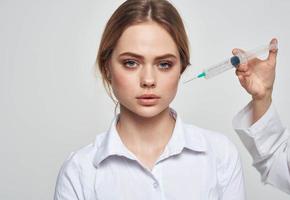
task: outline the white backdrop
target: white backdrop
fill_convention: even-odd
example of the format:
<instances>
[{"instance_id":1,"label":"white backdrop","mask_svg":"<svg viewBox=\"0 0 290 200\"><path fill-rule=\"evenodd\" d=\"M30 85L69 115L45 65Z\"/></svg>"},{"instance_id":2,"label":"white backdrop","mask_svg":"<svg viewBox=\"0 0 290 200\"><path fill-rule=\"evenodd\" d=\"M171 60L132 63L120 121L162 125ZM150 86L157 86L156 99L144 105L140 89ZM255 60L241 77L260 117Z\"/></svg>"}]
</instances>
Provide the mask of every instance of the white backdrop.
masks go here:
<instances>
[{"instance_id":1,"label":"white backdrop","mask_svg":"<svg viewBox=\"0 0 290 200\"><path fill-rule=\"evenodd\" d=\"M87 144L93 142L95 135L107 129L113 116L114 105L106 93L99 78L94 76L94 65L97 49L104 26L111 14L123 1L111 0L104 1L90 0L82 1L78 0L0 0L0 142L0 199L7 200L21 199L38 200L52 199L57 174L61 165L70 152L74 151ZM182 16L190 39L192 71L198 71L231 55L231 50L235 47L249 49L268 43L272 37L278 37L279 49L275 87L273 99L285 125L290 127L290 114L289 109L290 69L287 62L290 54L290 0L246 0L242 1L232 0L206 1L188 0L172 0ZM236 145L241 154L244 169L248 199L283 200L289 199L288 195L274 188L262 185L258 172L251 166L252 160L232 128L231 123L233 115L250 101L250 97L240 86L233 69L215 78L208 80L196 80L185 85L180 84L178 93L171 106L176 109L184 121L226 134Z\"/></svg>"}]
</instances>

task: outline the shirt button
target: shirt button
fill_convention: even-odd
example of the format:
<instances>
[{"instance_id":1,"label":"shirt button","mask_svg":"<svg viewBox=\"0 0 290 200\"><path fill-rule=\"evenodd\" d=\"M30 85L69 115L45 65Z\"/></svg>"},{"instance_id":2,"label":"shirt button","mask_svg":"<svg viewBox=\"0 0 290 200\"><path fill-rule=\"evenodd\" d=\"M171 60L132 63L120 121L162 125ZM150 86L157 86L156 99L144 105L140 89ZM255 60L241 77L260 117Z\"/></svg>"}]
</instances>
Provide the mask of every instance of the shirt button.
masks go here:
<instances>
[{"instance_id":1,"label":"shirt button","mask_svg":"<svg viewBox=\"0 0 290 200\"><path fill-rule=\"evenodd\" d=\"M155 189L158 188L158 184L159 183L155 182L154 181L153 186Z\"/></svg>"}]
</instances>

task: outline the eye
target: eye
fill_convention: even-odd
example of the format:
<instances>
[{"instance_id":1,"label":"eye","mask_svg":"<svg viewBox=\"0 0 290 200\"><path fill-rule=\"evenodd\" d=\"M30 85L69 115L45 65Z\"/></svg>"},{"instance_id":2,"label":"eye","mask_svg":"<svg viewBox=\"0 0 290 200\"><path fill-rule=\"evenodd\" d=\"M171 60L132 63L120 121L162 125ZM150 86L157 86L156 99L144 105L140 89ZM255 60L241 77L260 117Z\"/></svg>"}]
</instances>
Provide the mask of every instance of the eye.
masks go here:
<instances>
[{"instance_id":1,"label":"eye","mask_svg":"<svg viewBox=\"0 0 290 200\"><path fill-rule=\"evenodd\" d=\"M172 63L167 61L163 61L159 63L161 69L163 70L167 70L171 68L172 67Z\"/></svg>"},{"instance_id":2,"label":"eye","mask_svg":"<svg viewBox=\"0 0 290 200\"><path fill-rule=\"evenodd\" d=\"M127 59L123 61L123 65L124 65L128 68L135 68L138 64L136 61L128 59Z\"/></svg>"}]
</instances>

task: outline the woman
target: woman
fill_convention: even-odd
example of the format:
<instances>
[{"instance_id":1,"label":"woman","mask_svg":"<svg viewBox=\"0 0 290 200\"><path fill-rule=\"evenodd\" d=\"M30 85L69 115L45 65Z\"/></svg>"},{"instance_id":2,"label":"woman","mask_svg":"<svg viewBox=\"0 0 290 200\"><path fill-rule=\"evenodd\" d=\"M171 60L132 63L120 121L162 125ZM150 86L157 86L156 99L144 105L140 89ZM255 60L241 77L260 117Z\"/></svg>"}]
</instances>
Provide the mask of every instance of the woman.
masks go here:
<instances>
[{"instance_id":1,"label":"woman","mask_svg":"<svg viewBox=\"0 0 290 200\"><path fill-rule=\"evenodd\" d=\"M181 19L175 8L168 2L164 0L127 0L114 13L107 24L102 37L98 53L97 61L105 85L110 93L112 91L120 106L120 113L114 118L108 131L98 134L94 143L83 148L70 156L64 164L59 174L55 194L55 200L94 199L117 200L182 199L209 199L236 200L245 199L243 176L239 156L235 147L225 136L184 123L174 109L168 106L176 95L179 80L181 75L189 64L189 52L187 36Z\"/></svg>"}]
</instances>

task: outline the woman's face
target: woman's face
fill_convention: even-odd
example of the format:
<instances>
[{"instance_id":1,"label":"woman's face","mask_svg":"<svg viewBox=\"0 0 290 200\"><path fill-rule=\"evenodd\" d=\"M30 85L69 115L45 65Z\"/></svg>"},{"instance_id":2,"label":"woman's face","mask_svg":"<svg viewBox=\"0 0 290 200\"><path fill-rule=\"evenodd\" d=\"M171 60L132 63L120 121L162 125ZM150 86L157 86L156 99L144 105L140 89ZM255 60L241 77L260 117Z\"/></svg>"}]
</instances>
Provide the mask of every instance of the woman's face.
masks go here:
<instances>
[{"instance_id":1,"label":"woman's face","mask_svg":"<svg viewBox=\"0 0 290 200\"><path fill-rule=\"evenodd\" d=\"M112 54L109 68L111 79L112 89L122 108L143 117L152 117L158 114L162 111L167 108L175 96L177 91L181 68L181 64L178 50L174 41L166 30L155 22L151 21L129 26L122 34ZM146 94L153 94L159 97L158 98L152 99L139 99L140 96Z\"/></svg>"}]
</instances>

